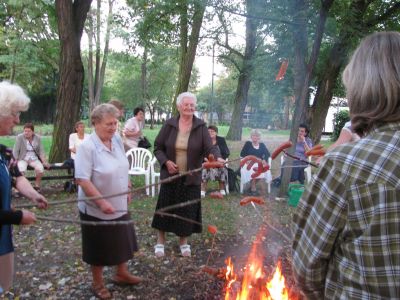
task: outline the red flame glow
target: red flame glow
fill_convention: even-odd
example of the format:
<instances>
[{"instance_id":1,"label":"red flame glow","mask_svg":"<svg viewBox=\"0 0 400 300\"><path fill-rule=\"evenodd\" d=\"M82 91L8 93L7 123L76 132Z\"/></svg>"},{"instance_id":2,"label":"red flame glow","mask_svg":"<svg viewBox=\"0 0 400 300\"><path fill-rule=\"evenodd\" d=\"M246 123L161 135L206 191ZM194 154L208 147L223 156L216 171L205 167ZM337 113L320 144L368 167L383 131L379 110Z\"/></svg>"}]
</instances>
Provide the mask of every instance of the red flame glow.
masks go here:
<instances>
[{"instance_id":1,"label":"red flame glow","mask_svg":"<svg viewBox=\"0 0 400 300\"><path fill-rule=\"evenodd\" d=\"M227 266L225 275L226 281L226 289L225 300L245 300L249 299L270 300L289 300L289 293L287 288L285 285L285 279L281 270L281 264L279 261L274 273L270 278L266 275L263 269L263 258L261 254L262 252L258 247L260 239L256 239L253 245L247 261L246 267L244 267L244 273L241 279L239 279L239 275L234 272L234 266L230 257L226 261Z\"/></svg>"}]
</instances>

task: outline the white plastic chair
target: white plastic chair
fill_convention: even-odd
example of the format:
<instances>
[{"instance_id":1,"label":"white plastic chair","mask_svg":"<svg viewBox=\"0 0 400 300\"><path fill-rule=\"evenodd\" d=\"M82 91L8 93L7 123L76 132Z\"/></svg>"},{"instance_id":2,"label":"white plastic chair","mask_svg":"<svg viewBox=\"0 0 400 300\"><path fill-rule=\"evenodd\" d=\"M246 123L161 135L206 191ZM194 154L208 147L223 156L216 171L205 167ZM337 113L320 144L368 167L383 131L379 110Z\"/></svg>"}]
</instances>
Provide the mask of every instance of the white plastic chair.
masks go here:
<instances>
[{"instance_id":1,"label":"white plastic chair","mask_svg":"<svg viewBox=\"0 0 400 300\"><path fill-rule=\"evenodd\" d=\"M155 169L155 165L157 162L156 156L155 158L154 156L152 160L150 163L151 182L152 185L151 190L151 194L153 198L155 195L155 185L157 182L158 191L159 193L160 189L160 183L159 185L160 179L160 172L156 172Z\"/></svg>"},{"instance_id":2,"label":"white plastic chair","mask_svg":"<svg viewBox=\"0 0 400 300\"><path fill-rule=\"evenodd\" d=\"M247 164L245 164L240 170L241 174L240 187L240 193L243 193L244 187L245 184L251 180L251 174L255 171L251 170L247 171ZM262 173L256 178L259 179L264 178L266 182L268 189L268 193L272 192L271 191L271 189L272 175L271 170L266 171L268 172ZM272 162L272 160L270 156L268 159L268 164L271 168ZM256 163L253 167L257 167Z\"/></svg>"},{"instance_id":3,"label":"white plastic chair","mask_svg":"<svg viewBox=\"0 0 400 300\"><path fill-rule=\"evenodd\" d=\"M152 155L150 151L144 148L132 148L125 153L129 162L129 169L128 174L132 176L145 176L145 183L147 187L150 183ZM150 195L150 190L148 186L146 189L146 195Z\"/></svg>"}]
</instances>

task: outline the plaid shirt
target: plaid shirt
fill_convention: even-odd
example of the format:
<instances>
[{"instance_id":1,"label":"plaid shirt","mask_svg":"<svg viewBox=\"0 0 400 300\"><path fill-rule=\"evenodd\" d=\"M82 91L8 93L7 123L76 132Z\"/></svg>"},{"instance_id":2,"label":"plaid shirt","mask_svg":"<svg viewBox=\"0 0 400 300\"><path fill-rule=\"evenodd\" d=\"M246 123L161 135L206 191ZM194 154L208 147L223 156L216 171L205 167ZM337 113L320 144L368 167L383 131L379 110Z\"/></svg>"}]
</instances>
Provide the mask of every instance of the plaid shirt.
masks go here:
<instances>
[{"instance_id":1,"label":"plaid shirt","mask_svg":"<svg viewBox=\"0 0 400 300\"><path fill-rule=\"evenodd\" d=\"M357 142L344 145L327 154L311 184L306 190L300 202L294 218L293 269L295 278L301 290L310 299L400 299L400 293L400 122L384 125L374 129L369 135Z\"/></svg>"}]
</instances>

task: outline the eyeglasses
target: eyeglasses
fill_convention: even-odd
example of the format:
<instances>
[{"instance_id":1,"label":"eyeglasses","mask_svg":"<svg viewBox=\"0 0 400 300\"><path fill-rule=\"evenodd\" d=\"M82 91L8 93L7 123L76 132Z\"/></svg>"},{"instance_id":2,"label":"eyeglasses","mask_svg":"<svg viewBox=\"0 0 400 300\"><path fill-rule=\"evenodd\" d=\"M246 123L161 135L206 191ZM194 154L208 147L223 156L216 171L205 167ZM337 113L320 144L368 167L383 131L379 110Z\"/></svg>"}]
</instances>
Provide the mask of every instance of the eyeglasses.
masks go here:
<instances>
[{"instance_id":1,"label":"eyeglasses","mask_svg":"<svg viewBox=\"0 0 400 300\"><path fill-rule=\"evenodd\" d=\"M19 117L20 117L21 113L20 111L16 112L11 112L11 115L16 118Z\"/></svg>"}]
</instances>

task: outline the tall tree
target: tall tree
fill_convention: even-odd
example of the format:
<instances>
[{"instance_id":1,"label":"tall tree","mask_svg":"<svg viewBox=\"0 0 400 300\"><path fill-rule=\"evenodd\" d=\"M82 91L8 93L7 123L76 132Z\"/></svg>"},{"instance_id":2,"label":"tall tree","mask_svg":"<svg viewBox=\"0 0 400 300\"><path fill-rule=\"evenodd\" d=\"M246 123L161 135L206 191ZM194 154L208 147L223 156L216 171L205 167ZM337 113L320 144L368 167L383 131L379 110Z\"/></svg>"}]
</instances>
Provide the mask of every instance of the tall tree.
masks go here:
<instances>
[{"instance_id":1,"label":"tall tree","mask_svg":"<svg viewBox=\"0 0 400 300\"><path fill-rule=\"evenodd\" d=\"M90 111L96 106L100 104L101 94L104 82L105 73L109 51L110 37L113 15L113 8L114 0L108 0L108 14L106 17L106 27L105 31L103 55L101 55L101 29L102 25L101 16L101 8L102 0L97 0L97 10L92 9L90 15L89 13L87 30L89 50L88 57L88 83L89 105ZM95 51L93 50L93 41L95 41ZM94 51L96 56L93 58Z\"/></svg>"},{"instance_id":2,"label":"tall tree","mask_svg":"<svg viewBox=\"0 0 400 300\"><path fill-rule=\"evenodd\" d=\"M179 70L174 99L180 93L188 90L192 74L194 60L200 37L200 31L203 21L204 14L207 0L188 0L168 1L128 0L129 5L133 8L139 18L137 25L138 43L140 46L145 47L150 53L152 48L158 45L163 45L168 48L172 47L176 47L179 58ZM176 110L175 99L172 106L175 114Z\"/></svg>"},{"instance_id":3,"label":"tall tree","mask_svg":"<svg viewBox=\"0 0 400 300\"><path fill-rule=\"evenodd\" d=\"M377 27L395 30L399 30L399 23L400 2L396 1L383 1L352 0L348 6L340 9L346 14L341 18L340 30L338 36L335 38L334 43L330 50L328 61L324 65L324 70L318 83L318 87L313 104L309 112L309 124L311 124L311 135L315 143L319 142L320 140L325 121L335 88L338 82L338 78L351 50L357 45L361 37L372 31Z\"/></svg>"},{"instance_id":4,"label":"tall tree","mask_svg":"<svg viewBox=\"0 0 400 300\"><path fill-rule=\"evenodd\" d=\"M58 38L56 30L54 6L43 1L30 1L24 0L18 1L4 0L0 5L0 78L17 82L21 85L27 87L30 93L39 91L49 80L49 74L53 74L58 72Z\"/></svg>"},{"instance_id":5,"label":"tall tree","mask_svg":"<svg viewBox=\"0 0 400 300\"><path fill-rule=\"evenodd\" d=\"M199 41L200 31L203 20L206 5L206 1L201 0L193 2L191 8L187 0L182 0L178 2L181 4L180 11L179 29L180 35L180 50L179 48L180 58L178 80L177 86L174 99L181 93L188 90L196 52ZM173 113L177 115L177 109L176 105L173 105ZM190 11L192 11L192 17L190 20Z\"/></svg>"},{"instance_id":6,"label":"tall tree","mask_svg":"<svg viewBox=\"0 0 400 300\"><path fill-rule=\"evenodd\" d=\"M227 49L228 53L220 55L221 58L227 60L236 67L239 75L234 100L234 104L231 122L226 138L232 140L241 140L243 121L243 114L248 101L248 93L250 86L251 78L254 68L254 59L256 58L257 46L257 29L261 23L259 18L256 17L260 9L260 1L256 0L245 0L246 17L245 24L246 28L245 39L245 48L243 53L231 46L229 40L230 30L223 13L218 14L221 22L223 30L223 38L217 38L217 44L223 48Z\"/></svg>"},{"instance_id":7,"label":"tall tree","mask_svg":"<svg viewBox=\"0 0 400 300\"><path fill-rule=\"evenodd\" d=\"M84 77L84 71L81 56L80 44L85 22L92 0L76 0L72 1L56 0L56 8L58 28L61 47L60 58L60 80L57 92L56 119L54 126L53 139L49 160L52 162L59 161L63 161L68 155L68 133L73 131L74 122L79 119L79 116Z\"/></svg>"}]
</instances>

